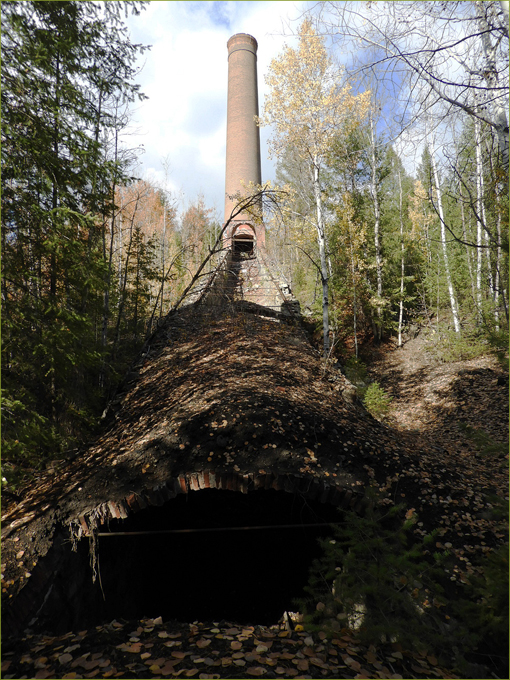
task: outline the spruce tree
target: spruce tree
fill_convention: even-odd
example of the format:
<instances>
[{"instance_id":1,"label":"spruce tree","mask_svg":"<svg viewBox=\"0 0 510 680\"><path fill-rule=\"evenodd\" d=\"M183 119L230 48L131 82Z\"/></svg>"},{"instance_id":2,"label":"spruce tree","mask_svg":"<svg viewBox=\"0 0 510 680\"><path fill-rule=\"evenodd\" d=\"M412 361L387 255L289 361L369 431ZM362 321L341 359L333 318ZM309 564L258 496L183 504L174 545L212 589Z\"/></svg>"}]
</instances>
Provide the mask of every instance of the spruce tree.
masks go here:
<instances>
[{"instance_id":1,"label":"spruce tree","mask_svg":"<svg viewBox=\"0 0 510 680\"><path fill-rule=\"evenodd\" d=\"M112 185L126 177L128 168L108 159L107 140L113 134L115 122L111 107L113 100L129 102L139 97L138 86L133 83L134 61L141 48L131 44L122 20L119 3L51 2L2 2L2 145L3 387L4 395L3 462L8 466L35 467L69 447L75 435L92 422L98 406L97 379L100 363L97 327L100 320L105 278L105 262L101 247L101 233L113 208ZM127 1L123 6L137 13L144 3Z\"/></svg>"}]
</instances>

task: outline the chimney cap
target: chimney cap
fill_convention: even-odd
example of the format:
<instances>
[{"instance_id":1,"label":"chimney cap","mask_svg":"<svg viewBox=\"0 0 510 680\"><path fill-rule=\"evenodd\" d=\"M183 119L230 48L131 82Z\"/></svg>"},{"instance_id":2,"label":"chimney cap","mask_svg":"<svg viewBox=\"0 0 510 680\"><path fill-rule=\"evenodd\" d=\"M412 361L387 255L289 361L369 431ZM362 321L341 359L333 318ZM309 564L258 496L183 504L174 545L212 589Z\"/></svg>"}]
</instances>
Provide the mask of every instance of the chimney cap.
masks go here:
<instances>
[{"instance_id":1,"label":"chimney cap","mask_svg":"<svg viewBox=\"0 0 510 680\"><path fill-rule=\"evenodd\" d=\"M244 33L237 33L228 40L227 45L229 55L234 51L238 49L247 49L255 54L256 54L258 46L256 39L252 36L248 34Z\"/></svg>"}]
</instances>

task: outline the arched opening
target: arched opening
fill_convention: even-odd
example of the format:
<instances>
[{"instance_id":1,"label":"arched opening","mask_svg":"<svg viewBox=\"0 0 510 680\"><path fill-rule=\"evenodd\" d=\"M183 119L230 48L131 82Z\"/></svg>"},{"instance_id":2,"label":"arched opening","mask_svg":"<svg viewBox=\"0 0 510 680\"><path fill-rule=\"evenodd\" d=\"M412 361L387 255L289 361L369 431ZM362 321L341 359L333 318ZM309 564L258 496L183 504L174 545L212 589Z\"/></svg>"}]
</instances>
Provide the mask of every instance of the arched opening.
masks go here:
<instances>
[{"instance_id":1,"label":"arched opening","mask_svg":"<svg viewBox=\"0 0 510 680\"><path fill-rule=\"evenodd\" d=\"M254 236L247 234L236 234L233 239L233 251L235 255L240 256L249 256L253 254L254 248Z\"/></svg>"},{"instance_id":2,"label":"arched opening","mask_svg":"<svg viewBox=\"0 0 510 680\"><path fill-rule=\"evenodd\" d=\"M252 257L254 253L255 243L255 234L251 226L243 224L237 227L232 237L232 251L235 259L239 259Z\"/></svg>"},{"instance_id":3,"label":"arched opening","mask_svg":"<svg viewBox=\"0 0 510 680\"><path fill-rule=\"evenodd\" d=\"M240 623L276 624L286 610L295 610L295 599L303 596L312 560L321 554L317 539L331 534L330 523L339 521L340 515L334 506L284 491L260 490L243 493L212 488L180 495L159 507L150 507L133 514L127 520L110 520L108 526L101 527L91 548L95 551L97 578L93 585L89 556L90 539L79 540L77 553L71 553L69 545L63 547L68 551L67 559L59 559L59 574L32 624L34 628L55 631L90 626L117 618L129 619L162 616L164 620L195 621L234 621Z\"/></svg>"}]
</instances>

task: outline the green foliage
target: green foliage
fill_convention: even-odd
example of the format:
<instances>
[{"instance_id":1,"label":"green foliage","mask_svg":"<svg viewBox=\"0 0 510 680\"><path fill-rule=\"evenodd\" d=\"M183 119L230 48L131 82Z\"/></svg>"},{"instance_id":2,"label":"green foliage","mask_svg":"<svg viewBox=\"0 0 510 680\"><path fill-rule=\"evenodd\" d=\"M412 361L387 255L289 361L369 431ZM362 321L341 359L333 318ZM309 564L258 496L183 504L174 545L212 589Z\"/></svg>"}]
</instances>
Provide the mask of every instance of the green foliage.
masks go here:
<instances>
[{"instance_id":1,"label":"green foliage","mask_svg":"<svg viewBox=\"0 0 510 680\"><path fill-rule=\"evenodd\" d=\"M322 558L314 562L311 569L309 585L306 589L309 598L300 603L305 614L305 626L312 630L320 629L331 635L345 626L357 629L355 633L365 641L373 643L396 640L408 647L425 646L437 653L444 651L441 634L441 624L438 609L443 603L443 589L435 579L440 570L442 554L429 561L423 553L433 539L432 534L415 543L411 530L415 519L401 519L399 507L383 510L376 506L366 512L365 517L346 512L339 524L334 526L332 537L320 540L324 553ZM437 606L431 606L433 596Z\"/></svg>"},{"instance_id":2,"label":"green foliage","mask_svg":"<svg viewBox=\"0 0 510 680\"><path fill-rule=\"evenodd\" d=\"M463 422L459 422L458 426L465 436L472 440L480 452L483 457L504 457L508 452L508 445L500 442L494 442L490 435L481 429L475 428Z\"/></svg>"},{"instance_id":3,"label":"green foliage","mask_svg":"<svg viewBox=\"0 0 510 680\"><path fill-rule=\"evenodd\" d=\"M121 129L115 112L142 96L133 82L137 54L145 48L130 44L119 3L65 2L2 2L2 309L3 456L4 478L13 485L28 472L61 455L90 432L103 405L106 346L108 319L105 300L115 298L115 283L111 275L107 233L114 210L114 187L128 179L128 163L110 156L110 141ZM122 9L138 13L143 2L125 2Z\"/></svg>"},{"instance_id":4,"label":"green foliage","mask_svg":"<svg viewBox=\"0 0 510 680\"><path fill-rule=\"evenodd\" d=\"M436 531L419 539L412 529L418 519L413 510L403 514L403 508L385 505L377 489L370 488L366 494L373 502L364 515L343 513L332 527L331 537L319 539L323 552L322 557L313 562L305 598L296 603L304 615L304 627L311 631L323 631L329 636L337 636L344 627L354 629L364 643L399 642L406 650L427 650L448 666L455 666L462 677L472 677L469 664L489 664L500 671L499 677L508 677L508 545L501 546L481 559L464 584L453 586L450 579L453 556L448 551L432 553ZM502 532L508 532L508 505L502 498L490 497L494 520L499 521Z\"/></svg>"},{"instance_id":5,"label":"green foliage","mask_svg":"<svg viewBox=\"0 0 510 680\"><path fill-rule=\"evenodd\" d=\"M357 357L351 357L346 360L343 371L348 380L355 385L363 387L367 381L368 375L366 364Z\"/></svg>"},{"instance_id":6,"label":"green foliage","mask_svg":"<svg viewBox=\"0 0 510 680\"><path fill-rule=\"evenodd\" d=\"M2 456L3 462L15 461L21 469L28 466L36 468L40 461L39 452L44 449L58 448L58 442L47 418L41 415L18 399L12 399L7 395L2 394L2 436L4 440L2 448ZM16 469L6 464L4 472L6 482L12 482L16 477Z\"/></svg>"},{"instance_id":7,"label":"green foliage","mask_svg":"<svg viewBox=\"0 0 510 680\"><path fill-rule=\"evenodd\" d=\"M506 543L490 553L481 561L479 574L471 574L462 597L453 602L453 611L457 620L458 636L463 635L465 645L469 640L470 649L464 649L464 654L457 659L460 673L467 668L465 656L485 665L489 663L498 673L497 677L508 677L509 662L508 658L509 622L509 547Z\"/></svg>"},{"instance_id":8,"label":"green foliage","mask_svg":"<svg viewBox=\"0 0 510 680\"><path fill-rule=\"evenodd\" d=\"M440 322L429 337L426 350L433 358L442 363L473 359L489 352L489 344L482 330L474 326L466 325L463 329L461 333L456 333L452 327L445 322Z\"/></svg>"},{"instance_id":9,"label":"green foliage","mask_svg":"<svg viewBox=\"0 0 510 680\"><path fill-rule=\"evenodd\" d=\"M380 386L378 382L372 382L366 389L364 392L363 403L372 416L379 420L383 420L387 416L392 399Z\"/></svg>"},{"instance_id":10,"label":"green foliage","mask_svg":"<svg viewBox=\"0 0 510 680\"><path fill-rule=\"evenodd\" d=\"M509 368L509 359L508 355L509 345L509 336L508 327L504 328L496 329L491 325L485 327L485 333L490 350L496 357L502 368L508 372Z\"/></svg>"}]
</instances>

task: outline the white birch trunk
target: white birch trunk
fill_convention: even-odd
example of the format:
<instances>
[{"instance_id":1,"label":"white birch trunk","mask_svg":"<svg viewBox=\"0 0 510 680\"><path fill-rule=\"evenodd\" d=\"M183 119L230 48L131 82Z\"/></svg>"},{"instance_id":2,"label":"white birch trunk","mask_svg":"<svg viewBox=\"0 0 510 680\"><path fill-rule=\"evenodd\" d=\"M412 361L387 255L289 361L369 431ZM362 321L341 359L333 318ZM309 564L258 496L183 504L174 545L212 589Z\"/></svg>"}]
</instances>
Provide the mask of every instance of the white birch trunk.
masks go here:
<instances>
[{"instance_id":1,"label":"white birch trunk","mask_svg":"<svg viewBox=\"0 0 510 680\"><path fill-rule=\"evenodd\" d=\"M401 173L400 169L398 174L399 182L399 202L400 224L401 255L401 270L400 293L399 313L398 330L398 347L402 347L402 337L403 315L403 311L404 307L403 303L404 295L405 260L405 254L404 231L402 205L402 190Z\"/></svg>"},{"instance_id":2,"label":"white birch trunk","mask_svg":"<svg viewBox=\"0 0 510 680\"><path fill-rule=\"evenodd\" d=\"M461 211L462 231L462 236L463 240L466 244L465 246L466 254L466 259L471 286L472 296L475 306L477 303L475 281L473 275L473 271L470 246L467 245L468 237L468 229L466 226L466 222L462 189L462 183L459 181L459 190Z\"/></svg>"},{"instance_id":3,"label":"white birch trunk","mask_svg":"<svg viewBox=\"0 0 510 680\"><path fill-rule=\"evenodd\" d=\"M326 250L326 243L322 205L322 200L320 186L319 168L317 163L314 163L313 187L316 205L317 223L317 236L319 249L322 287L323 330L323 344L324 358L327 359L329 352L329 296L328 283L329 277Z\"/></svg>"},{"instance_id":4,"label":"white birch trunk","mask_svg":"<svg viewBox=\"0 0 510 680\"><path fill-rule=\"evenodd\" d=\"M380 300L382 297L382 262L380 238L380 208L377 187L376 145L373 117L370 112L370 131L371 153L371 185L370 189L372 195L374 211L374 239L376 263L377 289L377 295ZM380 304L376 307L377 318L375 332L377 342L382 339L382 309Z\"/></svg>"},{"instance_id":5,"label":"white birch trunk","mask_svg":"<svg viewBox=\"0 0 510 680\"><path fill-rule=\"evenodd\" d=\"M355 265L354 254L353 249L352 236L350 233L350 227L349 229L350 252L351 256L351 269L353 285L353 329L354 335L355 353L355 357L358 358L358 350L357 327L357 303L356 288Z\"/></svg>"},{"instance_id":6,"label":"white birch trunk","mask_svg":"<svg viewBox=\"0 0 510 680\"><path fill-rule=\"evenodd\" d=\"M481 323L482 319L482 228L483 230L482 219L483 191L482 181L483 171L481 156L481 142L480 121L474 118L475 144L476 168L476 189L477 193L476 198L477 248L476 275L476 299L478 322Z\"/></svg>"},{"instance_id":7,"label":"white birch trunk","mask_svg":"<svg viewBox=\"0 0 510 680\"><path fill-rule=\"evenodd\" d=\"M485 16L484 3L478 0L475 3L478 15L478 22L480 29L480 37L482 44L482 48L485 59L485 67L483 72L485 80L489 88L496 88L500 85L495 55L496 55L497 43L493 46L490 35L490 29ZM507 111L501 97L495 96L493 100L493 106L495 126L498 139L498 143L503 164L508 171L509 164L509 144Z\"/></svg>"},{"instance_id":8,"label":"white birch trunk","mask_svg":"<svg viewBox=\"0 0 510 680\"><path fill-rule=\"evenodd\" d=\"M443 257L451 308L454 324L455 332L460 333L461 329L459 319L457 303L449 266L449 262L447 248L445 223L442 202L442 196L441 191L435 158L435 150L431 147L431 161L434 183L436 191L438 209L441 225L441 240L443 253Z\"/></svg>"}]
</instances>

